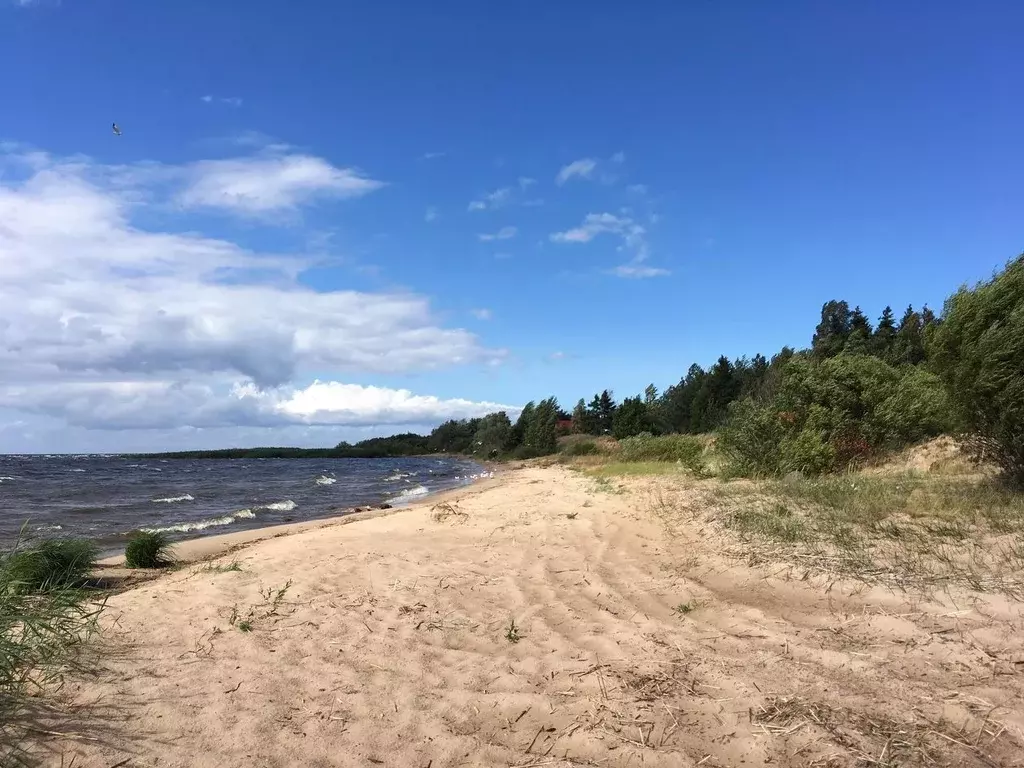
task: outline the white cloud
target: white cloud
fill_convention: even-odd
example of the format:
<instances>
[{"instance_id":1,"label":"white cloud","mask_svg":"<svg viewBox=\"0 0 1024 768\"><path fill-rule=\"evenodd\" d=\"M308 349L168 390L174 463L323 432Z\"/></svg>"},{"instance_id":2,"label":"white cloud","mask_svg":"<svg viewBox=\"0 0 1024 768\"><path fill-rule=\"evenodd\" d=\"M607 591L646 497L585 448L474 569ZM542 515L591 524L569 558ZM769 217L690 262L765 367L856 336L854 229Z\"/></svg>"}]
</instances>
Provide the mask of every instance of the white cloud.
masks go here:
<instances>
[{"instance_id":1,"label":"white cloud","mask_svg":"<svg viewBox=\"0 0 1024 768\"><path fill-rule=\"evenodd\" d=\"M326 370L343 377L365 373L399 373L502 359L503 350L486 350L468 330L439 326L425 297L401 292L373 293L350 290L316 291L301 283L298 276L313 263L304 257L253 252L226 240L189 233L144 230L135 221L166 189L167 180L191 179L192 167L104 167L81 158L64 162L36 152L32 157L0 155L0 369L0 408L62 419L74 424L111 428L161 428L165 425L198 426L278 424L290 411L264 407L254 408L229 394L233 383L275 393L274 402L288 402L293 382ZM303 195L292 195L286 190L259 204L297 204Z\"/></svg>"},{"instance_id":2,"label":"white cloud","mask_svg":"<svg viewBox=\"0 0 1024 768\"><path fill-rule=\"evenodd\" d=\"M483 195L481 199L470 202L468 206L468 211L489 210L494 210L505 206L510 202L512 190L508 186Z\"/></svg>"},{"instance_id":3,"label":"white cloud","mask_svg":"<svg viewBox=\"0 0 1024 768\"><path fill-rule=\"evenodd\" d=\"M247 215L290 210L317 197L353 198L363 196L383 187L384 183L370 178L351 168L338 168L322 158L298 154L263 153L259 156L236 159L199 161L186 169L190 182L179 196L179 203L185 207L210 207Z\"/></svg>"},{"instance_id":4,"label":"white cloud","mask_svg":"<svg viewBox=\"0 0 1024 768\"><path fill-rule=\"evenodd\" d=\"M216 101L223 104L234 107L240 107L243 103L243 99L239 97L216 97L210 94L200 96L201 101L208 104L212 103Z\"/></svg>"},{"instance_id":5,"label":"white cloud","mask_svg":"<svg viewBox=\"0 0 1024 768\"><path fill-rule=\"evenodd\" d=\"M613 163L620 164L625 162L625 155L623 151L616 152L610 159Z\"/></svg>"},{"instance_id":6,"label":"white cloud","mask_svg":"<svg viewBox=\"0 0 1024 768\"><path fill-rule=\"evenodd\" d=\"M518 182L519 186L521 190L525 190L536 183L536 179L528 177L519 177Z\"/></svg>"},{"instance_id":7,"label":"white cloud","mask_svg":"<svg viewBox=\"0 0 1024 768\"><path fill-rule=\"evenodd\" d=\"M435 221L438 217L438 212L437 208L433 206L429 206L426 210L424 217L424 221L429 222Z\"/></svg>"},{"instance_id":8,"label":"white cloud","mask_svg":"<svg viewBox=\"0 0 1024 768\"><path fill-rule=\"evenodd\" d=\"M621 234L634 225L632 218L616 216L610 213L591 214L586 216L582 225L562 232L553 233L550 237L552 242L565 243L585 243L590 241L599 234L610 233Z\"/></svg>"},{"instance_id":9,"label":"white cloud","mask_svg":"<svg viewBox=\"0 0 1024 768\"><path fill-rule=\"evenodd\" d=\"M567 356L565 352L561 351L557 351L552 353L547 358L552 361L559 361L565 359Z\"/></svg>"},{"instance_id":10,"label":"white cloud","mask_svg":"<svg viewBox=\"0 0 1024 768\"><path fill-rule=\"evenodd\" d=\"M620 265L611 270L611 273L619 277L639 279L646 278L650 278L671 275L667 269L651 267L634 261L626 264Z\"/></svg>"},{"instance_id":11,"label":"white cloud","mask_svg":"<svg viewBox=\"0 0 1024 768\"><path fill-rule=\"evenodd\" d=\"M550 241L558 243L588 243L600 234L614 234L622 241L619 250L630 251L634 255L627 263L616 267L608 272L620 277L647 278L669 275L669 271L661 268L652 267L644 263L649 259L650 251L646 238L647 230L627 214L628 209L623 209L624 214L620 216L610 213L588 214L580 226L561 232L550 234Z\"/></svg>"},{"instance_id":12,"label":"white cloud","mask_svg":"<svg viewBox=\"0 0 1024 768\"><path fill-rule=\"evenodd\" d=\"M488 320L492 319L493 315L491 309L481 308L471 310L471 314L475 317L480 320Z\"/></svg>"},{"instance_id":13,"label":"white cloud","mask_svg":"<svg viewBox=\"0 0 1024 768\"><path fill-rule=\"evenodd\" d=\"M479 234L477 238L481 241L507 240L515 237L519 230L514 226L506 226L492 234Z\"/></svg>"},{"instance_id":14,"label":"white cloud","mask_svg":"<svg viewBox=\"0 0 1024 768\"><path fill-rule=\"evenodd\" d=\"M555 179L556 184L562 185L571 179L576 177L581 178L590 178L597 166L597 162L593 159L589 158L584 158L573 162L561 168Z\"/></svg>"},{"instance_id":15,"label":"white cloud","mask_svg":"<svg viewBox=\"0 0 1024 768\"><path fill-rule=\"evenodd\" d=\"M448 153L441 151L439 152L427 152L422 155L420 159L426 160L435 159L443 157Z\"/></svg>"}]
</instances>

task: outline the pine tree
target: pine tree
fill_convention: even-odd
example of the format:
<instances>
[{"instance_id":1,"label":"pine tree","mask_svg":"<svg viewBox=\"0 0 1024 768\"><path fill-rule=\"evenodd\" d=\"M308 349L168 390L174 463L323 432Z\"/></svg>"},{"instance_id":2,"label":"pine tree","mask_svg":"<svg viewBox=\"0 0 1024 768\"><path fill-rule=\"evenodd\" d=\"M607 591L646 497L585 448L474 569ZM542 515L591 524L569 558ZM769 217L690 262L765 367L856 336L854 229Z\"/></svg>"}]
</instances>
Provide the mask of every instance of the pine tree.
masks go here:
<instances>
[{"instance_id":1,"label":"pine tree","mask_svg":"<svg viewBox=\"0 0 1024 768\"><path fill-rule=\"evenodd\" d=\"M897 330L893 345L890 363L898 365L906 364L917 365L925 359L925 349L922 317L914 310L912 306L908 306Z\"/></svg>"},{"instance_id":2,"label":"pine tree","mask_svg":"<svg viewBox=\"0 0 1024 768\"><path fill-rule=\"evenodd\" d=\"M602 434L611 432L613 424L613 419L616 406L611 392L606 389L600 394L598 412L599 422L598 426Z\"/></svg>"},{"instance_id":3,"label":"pine tree","mask_svg":"<svg viewBox=\"0 0 1024 768\"><path fill-rule=\"evenodd\" d=\"M812 338L812 350L814 355L819 358L826 358L835 356L843 350L851 331L852 316L847 302L833 300L823 304L821 312L821 319Z\"/></svg>"},{"instance_id":4,"label":"pine tree","mask_svg":"<svg viewBox=\"0 0 1024 768\"><path fill-rule=\"evenodd\" d=\"M890 306L886 306L880 318L872 339L871 352L874 355L885 359L889 359L896 333L896 328L893 311Z\"/></svg>"},{"instance_id":5,"label":"pine tree","mask_svg":"<svg viewBox=\"0 0 1024 768\"><path fill-rule=\"evenodd\" d=\"M512 430L510 441L512 448L526 444L527 433L530 425L534 418L534 414L536 407L534 402L530 400L523 408Z\"/></svg>"},{"instance_id":6,"label":"pine tree","mask_svg":"<svg viewBox=\"0 0 1024 768\"><path fill-rule=\"evenodd\" d=\"M613 434L616 439L621 439L652 431L645 402L639 396L634 398L626 398L616 410L613 419Z\"/></svg>"},{"instance_id":7,"label":"pine tree","mask_svg":"<svg viewBox=\"0 0 1024 768\"><path fill-rule=\"evenodd\" d=\"M571 417L572 421L572 430L574 434L592 434L594 429L594 420L582 397L575 406Z\"/></svg>"}]
</instances>

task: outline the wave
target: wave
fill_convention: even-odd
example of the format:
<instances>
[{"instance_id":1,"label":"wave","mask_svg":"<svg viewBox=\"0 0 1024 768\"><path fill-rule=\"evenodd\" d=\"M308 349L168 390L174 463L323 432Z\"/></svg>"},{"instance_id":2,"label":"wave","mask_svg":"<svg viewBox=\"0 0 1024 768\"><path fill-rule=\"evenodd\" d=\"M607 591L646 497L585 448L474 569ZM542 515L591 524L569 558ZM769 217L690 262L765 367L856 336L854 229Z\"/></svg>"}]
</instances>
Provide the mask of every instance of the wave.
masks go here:
<instances>
[{"instance_id":1,"label":"wave","mask_svg":"<svg viewBox=\"0 0 1024 768\"><path fill-rule=\"evenodd\" d=\"M405 489L391 498L395 500L413 498L428 494L430 491L426 486L420 485L413 488Z\"/></svg>"},{"instance_id":2,"label":"wave","mask_svg":"<svg viewBox=\"0 0 1024 768\"><path fill-rule=\"evenodd\" d=\"M336 483L336 479L325 475L317 478L314 482L318 485L326 486Z\"/></svg>"},{"instance_id":3,"label":"wave","mask_svg":"<svg viewBox=\"0 0 1024 768\"><path fill-rule=\"evenodd\" d=\"M397 481L402 479L416 476L419 473L415 472L401 472L399 471L383 479L387 482L392 481Z\"/></svg>"},{"instance_id":4,"label":"wave","mask_svg":"<svg viewBox=\"0 0 1024 768\"><path fill-rule=\"evenodd\" d=\"M297 504L291 500L285 500L287 501L277 502L265 505L261 505L258 509L263 509L277 511L290 511L296 508Z\"/></svg>"},{"instance_id":5,"label":"wave","mask_svg":"<svg viewBox=\"0 0 1024 768\"><path fill-rule=\"evenodd\" d=\"M87 471L87 470L80 468L73 468L67 471L77 473L83 473Z\"/></svg>"},{"instance_id":6,"label":"wave","mask_svg":"<svg viewBox=\"0 0 1024 768\"><path fill-rule=\"evenodd\" d=\"M0 483L4 483L3 482L16 480L17 478L13 476L0 476Z\"/></svg>"},{"instance_id":7,"label":"wave","mask_svg":"<svg viewBox=\"0 0 1024 768\"><path fill-rule=\"evenodd\" d=\"M142 528L142 532L153 533L168 533L172 532L185 533L203 530L218 526L228 525L239 519L250 519L255 518L255 514L249 509L244 509L232 514L210 519L155 528Z\"/></svg>"},{"instance_id":8,"label":"wave","mask_svg":"<svg viewBox=\"0 0 1024 768\"><path fill-rule=\"evenodd\" d=\"M51 525L44 525L36 526L35 530L40 531L56 531L63 530L63 526L58 524L53 524Z\"/></svg>"},{"instance_id":9,"label":"wave","mask_svg":"<svg viewBox=\"0 0 1024 768\"><path fill-rule=\"evenodd\" d=\"M195 501L194 497L190 494L187 493L182 495L176 496L152 499L152 502L157 503L172 503L184 501Z\"/></svg>"}]
</instances>

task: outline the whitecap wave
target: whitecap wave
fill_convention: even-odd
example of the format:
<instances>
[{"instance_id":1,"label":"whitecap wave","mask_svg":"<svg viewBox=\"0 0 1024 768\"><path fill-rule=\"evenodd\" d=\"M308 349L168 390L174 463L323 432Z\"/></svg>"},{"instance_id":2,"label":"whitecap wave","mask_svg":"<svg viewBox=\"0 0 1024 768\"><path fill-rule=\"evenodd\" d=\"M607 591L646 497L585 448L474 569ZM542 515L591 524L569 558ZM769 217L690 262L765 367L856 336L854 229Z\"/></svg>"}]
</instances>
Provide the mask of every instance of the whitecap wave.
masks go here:
<instances>
[{"instance_id":1,"label":"whitecap wave","mask_svg":"<svg viewBox=\"0 0 1024 768\"><path fill-rule=\"evenodd\" d=\"M151 499L153 503L173 503L185 501L195 501L194 497L190 494L187 493L182 495L169 497Z\"/></svg>"},{"instance_id":2,"label":"whitecap wave","mask_svg":"<svg viewBox=\"0 0 1024 768\"><path fill-rule=\"evenodd\" d=\"M277 502L261 506L259 508L268 510L279 511L290 511L296 508L297 504L291 500L284 500L286 501Z\"/></svg>"},{"instance_id":3,"label":"whitecap wave","mask_svg":"<svg viewBox=\"0 0 1024 768\"><path fill-rule=\"evenodd\" d=\"M325 475L317 478L315 481L316 485L327 486L336 483L336 479Z\"/></svg>"},{"instance_id":4,"label":"whitecap wave","mask_svg":"<svg viewBox=\"0 0 1024 768\"><path fill-rule=\"evenodd\" d=\"M173 525L164 527L142 528L142 532L153 533L185 533L204 530L212 527L228 525L239 519L251 519L256 516L250 509L244 509L232 514L210 519Z\"/></svg>"},{"instance_id":5,"label":"whitecap wave","mask_svg":"<svg viewBox=\"0 0 1024 768\"><path fill-rule=\"evenodd\" d=\"M17 480L17 478L13 476L0 476L0 483Z\"/></svg>"},{"instance_id":6,"label":"whitecap wave","mask_svg":"<svg viewBox=\"0 0 1024 768\"><path fill-rule=\"evenodd\" d=\"M405 489L391 498L394 500L409 499L428 494L430 491L426 486L420 485L413 488Z\"/></svg>"},{"instance_id":7,"label":"whitecap wave","mask_svg":"<svg viewBox=\"0 0 1024 768\"><path fill-rule=\"evenodd\" d=\"M416 476L418 472L404 472L396 471L395 473L383 479L387 482L396 481L403 479Z\"/></svg>"},{"instance_id":8,"label":"whitecap wave","mask_svg":"<svg viewBox=\"0 0 1024 768\"><path fill-rule=\"evenodd\" d=\"M56 531L63 530L63 526L56 524L50 525L43 525L37 526L35 530L40 531Z\"/></svg>"},{"instance_id":9,"label":"whitecap wave","mask_svg":"<svg viewBox=\"0 0 1024 768\"><path fill-rule=\"evenodd\" d=\"M86 470L81 468L73 468L68 471L71 472L78 473L82 473L86 472Z\"/></svg>"}]
</instances>

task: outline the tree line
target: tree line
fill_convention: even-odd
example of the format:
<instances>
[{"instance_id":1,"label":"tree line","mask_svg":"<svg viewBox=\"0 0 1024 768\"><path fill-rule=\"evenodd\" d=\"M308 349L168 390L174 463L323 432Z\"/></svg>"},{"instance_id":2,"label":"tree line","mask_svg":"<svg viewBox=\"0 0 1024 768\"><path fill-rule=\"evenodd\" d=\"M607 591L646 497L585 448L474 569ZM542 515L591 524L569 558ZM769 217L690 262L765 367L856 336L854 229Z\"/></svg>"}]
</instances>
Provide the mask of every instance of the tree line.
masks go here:
<instances>
[{"instance_id":1,"label":"tree line","mask_svg":"<svg viewBox=\"0 0 1024 768\"><path fill-rule=\"evenodd\" d=\"M1008 477L1024 484L1024 254L991 279L972 287L963 286L946 301L940 316L927 307L907 306L899 322L888 305L875 322L843 299L825 302L807 348L784 347L769 357L761 353L732 360L723 354L707 370L694 362L679 381L660 393L653 383L641 393L618 402L609 388L577 401L570 415L561 409L555 397L525 404L514 423L505 411L478 418L446 421L425 436L410 433L311 450L276 448L162 454L183 457L379 457L445 453L488 458L525 458L555 453L559 434L609 435L619 440L639 435L717 433L717 444L738 474L770 475L790 472L825 473L938 434L960 432L971 451L1000 465Z\"/></svg>"}]
</instances>

